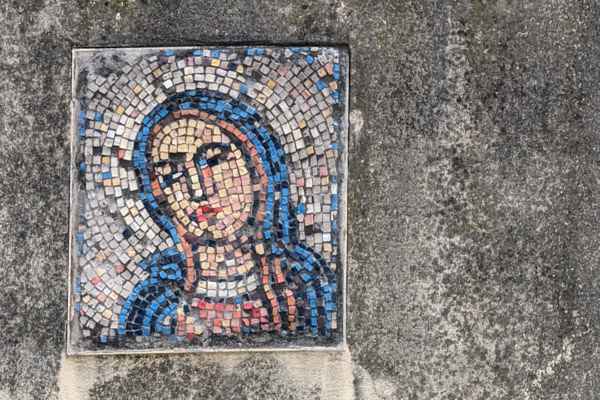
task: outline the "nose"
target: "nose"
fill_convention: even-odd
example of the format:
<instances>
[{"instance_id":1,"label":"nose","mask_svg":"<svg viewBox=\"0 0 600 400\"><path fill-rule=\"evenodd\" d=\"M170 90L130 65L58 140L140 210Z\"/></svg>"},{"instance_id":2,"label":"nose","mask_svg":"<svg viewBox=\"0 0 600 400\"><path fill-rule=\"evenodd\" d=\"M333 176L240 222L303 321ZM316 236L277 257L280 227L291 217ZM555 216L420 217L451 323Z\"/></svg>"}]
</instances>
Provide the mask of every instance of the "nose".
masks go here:
<instances>
[{"instance_id":1,"label":"nose","mask_svg":"<svg viewBox=\"0 0 600 400\"><path fill-rule=\"evenodd\" d=\"M207 195L206 184L205 180L212 178L212 172L205 160L201 159L196 162L196 168L192 170L195 176L196 177L188 176L187 177L189 191L192 195L190 200L198 203L207 201ZM193 184L197 182L200 186L200 188ZM187 174L189 175L191 171L187 170ZM195 189L191 186L196 186L196 189Z\"/></svg>"}]
</instances>

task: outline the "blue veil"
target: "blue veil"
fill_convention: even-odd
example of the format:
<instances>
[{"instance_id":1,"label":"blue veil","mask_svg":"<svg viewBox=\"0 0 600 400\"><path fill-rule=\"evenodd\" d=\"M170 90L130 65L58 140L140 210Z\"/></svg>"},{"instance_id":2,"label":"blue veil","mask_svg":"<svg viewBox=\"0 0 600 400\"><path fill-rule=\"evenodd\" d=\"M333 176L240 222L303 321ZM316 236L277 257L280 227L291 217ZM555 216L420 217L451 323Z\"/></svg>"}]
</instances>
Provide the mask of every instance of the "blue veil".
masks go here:
<instances>
[{"instance_id":1,"label":"blue veil","mask_svg":"<svg viewBox=\"0 0 600 400\"><path fill-rule=\"evenodd\" d=\"M290 191L284 153L276 137L270 134L261 124L262 117L256 110L234 99L225 99L222 94L206 91L190 91L172 95L169 99L153 109L143 120L143 126L137 135L133 152L133 163L140 189L140 198L153 220L163 231L167 232L176 245L180 240L172 222L164 215L152 193L148 165L150 159L149 138L152 128L176 112L184 110L199 110L233 125L248 137L258 152L268 183L265 219L254 229L262 229L266 257L281 257L281 271L296 300L297 332L315 336L331 336L332 316L336 311L336 297L337 289L336 276L322 256L313 249L299 242L295 210L290 201ZM173 247L152 255L139 265L149 273L149 277L137 285L123 306L119 316L118 337L126 335L149 336L156 333L169 336L174 340L181 338L175 335L177 310L182 307L186 313L190 311L184 298L194 296L182 289L186 279L185 254ZM235 304L250 298L246 294L232 299ZM284 322L281 333L285 335L290 331ZM286 300L282 293L276 300L280 303ZM254 219L250 218L248 224L259 224ZM263 305L268 308L272 307L263 298ZM125 230L124 237L131 236L131 231ZM250 333L249 328L243 327L241 332ZM286 312L282 311L280 315L285 321Z\"/></svg>"}]
</instances>

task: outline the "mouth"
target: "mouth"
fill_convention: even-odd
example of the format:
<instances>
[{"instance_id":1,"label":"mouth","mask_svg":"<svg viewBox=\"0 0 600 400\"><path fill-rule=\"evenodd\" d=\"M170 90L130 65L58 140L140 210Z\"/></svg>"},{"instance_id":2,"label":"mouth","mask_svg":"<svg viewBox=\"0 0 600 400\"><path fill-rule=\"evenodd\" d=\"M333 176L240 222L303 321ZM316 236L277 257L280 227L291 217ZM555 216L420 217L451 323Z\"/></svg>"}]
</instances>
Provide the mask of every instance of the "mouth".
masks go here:
<instances>
[{"instance_id":1,"label":"mouth","mask_svg":"<svg viewBox=\"0 0 600 400\"><path fill-rule=\"evenodd\" d=\"M213 207L206 205L195 210L195 212L198 218L198 221L202 221L208 218L213 216L222 211L222 208L218 207Z\"/></svg>"}]
</instances>

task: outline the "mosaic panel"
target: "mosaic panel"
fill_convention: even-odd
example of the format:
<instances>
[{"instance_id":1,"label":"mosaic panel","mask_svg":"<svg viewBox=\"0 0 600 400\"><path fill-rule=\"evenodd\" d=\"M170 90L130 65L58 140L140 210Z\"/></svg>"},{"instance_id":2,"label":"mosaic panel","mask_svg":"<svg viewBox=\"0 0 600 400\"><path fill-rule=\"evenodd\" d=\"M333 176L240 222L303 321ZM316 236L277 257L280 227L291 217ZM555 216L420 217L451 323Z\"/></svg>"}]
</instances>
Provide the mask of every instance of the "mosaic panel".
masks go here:
<instances>
[{"instance_id":1,"label":"mosaic panel","mask_svg":"<svg viewBox=\"0 0 600 400\"><path fill-rule=\"evenodd\" d=\"M73 115L74 119L71 225L69 353L152 351L195 351L215 349L243 349L327 347L339 348L343 343L345 219L346 85L347 53L337 48L309 47L126 49L91 49L74 51Z\"/></svg>"}]
</instances>

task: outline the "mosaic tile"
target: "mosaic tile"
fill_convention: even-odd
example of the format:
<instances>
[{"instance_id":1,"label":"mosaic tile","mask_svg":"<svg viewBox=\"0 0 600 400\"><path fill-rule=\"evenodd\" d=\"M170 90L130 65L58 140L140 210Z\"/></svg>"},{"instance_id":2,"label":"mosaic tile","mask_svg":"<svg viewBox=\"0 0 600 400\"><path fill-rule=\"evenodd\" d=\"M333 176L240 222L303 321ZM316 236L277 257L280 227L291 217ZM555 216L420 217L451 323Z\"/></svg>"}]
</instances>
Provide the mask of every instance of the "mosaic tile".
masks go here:
<instances>
[{"instance_id":1,"label":"mosaic tile","mask_svg":"<svg viewBox=\"0 0 600 400\"><path fill-rule=\"evenodd\" d=\"M69 353L270 348L339 347L343 342L345 220L347 55L342 49L317 47L122 49L77 50L74 54L74 112L70 292Z\"/></svg>"}]
</instances>

